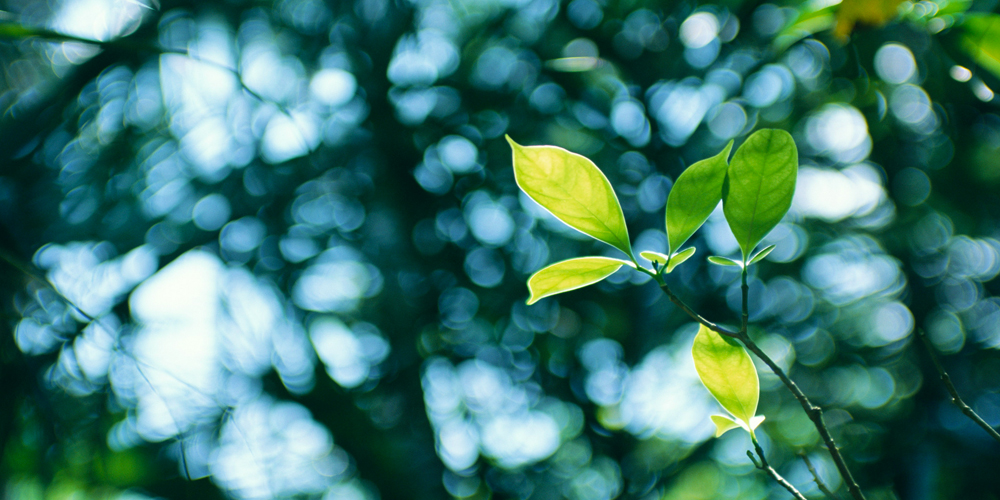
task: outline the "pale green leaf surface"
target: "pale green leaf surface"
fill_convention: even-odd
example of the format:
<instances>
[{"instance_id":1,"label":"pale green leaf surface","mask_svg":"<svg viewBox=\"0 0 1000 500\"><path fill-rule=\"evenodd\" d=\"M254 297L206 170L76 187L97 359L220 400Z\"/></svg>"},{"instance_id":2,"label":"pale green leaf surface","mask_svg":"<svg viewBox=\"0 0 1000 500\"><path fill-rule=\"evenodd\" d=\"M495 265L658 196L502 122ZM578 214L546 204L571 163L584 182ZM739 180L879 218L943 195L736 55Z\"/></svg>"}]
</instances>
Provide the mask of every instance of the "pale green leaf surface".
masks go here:
<instances>
[{"instance_id":1,"label":"pale green leaf surface","mask_svg":"<svg viewBox=\"0 0 1000 500\"><path fill-rule=\"evenodd\" d=\"M1000 77L1000 15L976 13L966 15L960 27L961 31L960 47L981 66L991 72L996 76Z\"/></svg>"},{"instance_id":2,"label":"pale green leaf surface","mask_svg":"<svg viewBox=\"0 0 1000 500\"><path fill-rule=\"evenodd\" d=\"M697 229L701 227L722 199L722 190L727 170L728 160L733 144L732 140L718 155L697 162L688 167L676 180L669 193L666 208L666 225L668 240L668 253L674 252L684 244Z\"/></svg>"},{"instance_id":3,"label":"pale green leaf surface","mask_svg":"<svg viewBox=\"0 0 1000 500\"><path fill-rule=\"evenodd\" d=\"M519 187L532 199L570 227L619 249L632 258L630 242L622 209L609 181L593 162L582 156L554 146L521 146L506 136L512 148L515 179Z\"/></svg>"},{"instance_id":4,"label":"pale green leaf surface","mask_svg":"<svg viewBox=\"0 0 1000 500\"><path fill-rule=\"evenodd\" d=\"M530 294L527 304L530 305L545 297L583 287L600 281L612 274L625 265L634 267L633 263L617 259L602 257L581 257L562 261L551 265L537 272L529 278L528 283Z\"/></svg>"},{"instance_id":5,"label":"pale green leaf surface","mask_svg":"<svg viewBox=\"0 0 1000 500\"><path fill-rule=\"evenodd\" d=\"M729 430L740 427L740 425L730 417L721 415L711 415L710 418L716 427L715 437L719 437Z\"/></svg>"},{"instance_id":6,"label":"pale green leaf surface","mask_svg":"<svg viewBox=\"0 0 1000 500\"><path fill-rule=\"evenodd\" d=\"M670 260L665 273L671 273L676 267L684 262L694 255L696 251L696 247L690 247L674 254Z\"/></svg>"},{"instance_id":7,"label":"pale green leaf surface","mask_svg":"<svg viewBox=\"0 0 1000 500\"><path fill-rule=\"evenodd\" d=\"M740 427L753 434L755 429L764 421L765 416L761 415L755 416L750 419L749 425L742 421L737 421L728 416L722 415L711 415L710 418L712 422L716 425L716 430L715 437L719 437L728 431L734 428Z\"/></svg>"},{"instance_id":8,"label":"pale green leaf surface","mask_svg":"<svg viewBox=\"0 0 1000 500\"><path fill-rule=\"evenodd\" d=\"M749 425L756 412L759 395L759 382L757 372L749 355L743 347L733 342L732 344L719 334L701 325L693 344L692 351L695 367L702 382L723 407L735 417Z\"/></svg>"},{"instance_id":9,"label":"pale green leaf surface","mask_svg":"<svg viewBox=\"0 0 1000 500\"><path fill-rule=\"evenodd\" d=\"M764 236L775 227L790 207L795 188L798 168L798 158L796 146L790 134L782 130L766 129L755 132L736 152L728 169L727 185L723 190L723 210L728 223L742 250L744 262Z\"/></svg>"},{"instance_id":10,"label":"pale green leaf surface","mask_svg":"<svg viewBox=\"0 0 1000 500\"><path fill-rule=\"evenodd\" d=\"M669 256L666 255L659 252L651 251L640 251L640 256L652 262L655 262L661 266L665 264L669 261Z\"/></svg>"},{"instance_id":11,"label":"pale green leaf surface","mask_svg":"<svg viewBox=\"0 0 1000 500\"><path fill-rule=\"evenodd\" d=\"M755 254L749 261L747 265L755 264L755 263L759 262L765 258L774 250L775 246L773 244L766 247Z\"/></svg>"},{"instance_id":12,"label":"pale green leaf surface","mask_svg":"<svg viewBox=\"0 0 1000 500\"><path fill-rule=\"evenodd\" d=\"M726 266L730 266L743 267L742 262L731 259L726 257L716 256L709 256L708 259L709 262L717 265Z\"/></svg>"}]
</instances>

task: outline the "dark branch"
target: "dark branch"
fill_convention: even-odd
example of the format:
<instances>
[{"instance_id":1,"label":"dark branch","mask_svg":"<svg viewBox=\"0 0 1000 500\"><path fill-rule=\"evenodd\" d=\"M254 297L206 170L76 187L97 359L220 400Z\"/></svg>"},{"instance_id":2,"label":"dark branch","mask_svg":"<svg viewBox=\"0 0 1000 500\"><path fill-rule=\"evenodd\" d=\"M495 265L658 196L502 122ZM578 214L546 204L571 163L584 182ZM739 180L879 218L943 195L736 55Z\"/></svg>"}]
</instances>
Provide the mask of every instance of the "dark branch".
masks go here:
<instances>
[{"instance_id":1,"label":"dark branch","mask_svg":"<svg viewBox=\"0 0 1000 500\"><path fill-rule=\"evenodd\" d=\"M851 495L854 500L867 500L852 475L832 436L823 421L822 410L811 402L797 386L771 358L752 340L746 332L733 332L721 327L698 314L676 296L672 292L666 284L661 282L660 286L670 299L674 303L692 318L708 328L722 335L740 340L752 352L765 363L789 390L800 404L814 424L846 484ZM742 314L746 315L748 287L742 286L744 310Z\"/></svg>"},{"instance_id":2,"label":"dark branch","mask_svg":"<svg viewBox=\"0 0 1000 500\"><path fill-rule=\"evenodd\" d=\"M785 479L772 467L768 463L762 449L754 437L752 441L760 461L756 459L751 451L747 451L748 456L757 468L765 472L780 485L783 487L797 499L802 500L807 500L794 486Z\"/></svg>"},{"instance_id":3,"label":"dark branch","mask_svg":"<svg viewBox=\"0 0 1000 500\"><path fill-rule=\"evenodd\" d=\"M825 494L829 498L833 500L840 500L825 484L821 479L816 471L807 455L800 452L800 456L805 463L813 478L821 492Z\"/></svg>"},{"instance_id":4,"label":"dark branch","mask_svg":"<svg viewBox=\"0 0 1000 500\"><path fill-rule=\"evenodd\" d=\"M949 376L935 355L933 347L922 330L918 330L918 335L922 341L943 383L952 397L951 402L962 411L965 415L971 419L986 431L992 437L1000 443L1000 434L986 422L970 407L963 401L952 382Z\"/></svg>"}]
</instances>

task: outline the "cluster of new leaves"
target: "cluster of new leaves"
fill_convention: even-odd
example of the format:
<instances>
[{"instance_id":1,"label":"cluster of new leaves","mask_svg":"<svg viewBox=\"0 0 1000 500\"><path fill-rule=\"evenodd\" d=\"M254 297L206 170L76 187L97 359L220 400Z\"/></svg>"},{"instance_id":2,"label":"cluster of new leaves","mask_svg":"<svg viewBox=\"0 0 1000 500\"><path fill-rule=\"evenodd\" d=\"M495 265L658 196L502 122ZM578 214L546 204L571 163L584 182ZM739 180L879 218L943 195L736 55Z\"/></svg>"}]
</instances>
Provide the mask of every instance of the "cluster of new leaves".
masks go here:
<instances>
[{"instance_id":1,"label":"cluster of new leaves","mask_svg":"<svg viewBox=\"0 0 1000 500\"><path fill-rule=\"evenodd\" d=\"M543 298L599 282L625 266L652 275L663 285L663 276L695 254L695 247L681 248L705 222L721 201L726 219L742 252L740 260L712 255L708 260L717 265L745 267L760 261L773 249L773 245L753 253L760 242L779 222L790 207L795 187L798 165L797 149L791 136L785 131L768 129L755 132L738 149L729 162L733 142L728 143L718 155L692 164L678 177L668 196L665 214L668 247L665 254L651 249L639 254L653 263L653 269L644 269L634 257L622 208L608 179L589 159L554 146L522 146L507 138L513 150L513 164L517 184L528 196L570 227L621 250L629 260L598 256L574 258L553 264L535 273L528 281L531 304ZM745 349L737 342L702 325L693 345L693 354L699 377L724 408L736 418L713 416L718 435L738 426L752 433L764 418L755 415L759 394L759 382L753 363Z\"/></svg>"}]
</instances>

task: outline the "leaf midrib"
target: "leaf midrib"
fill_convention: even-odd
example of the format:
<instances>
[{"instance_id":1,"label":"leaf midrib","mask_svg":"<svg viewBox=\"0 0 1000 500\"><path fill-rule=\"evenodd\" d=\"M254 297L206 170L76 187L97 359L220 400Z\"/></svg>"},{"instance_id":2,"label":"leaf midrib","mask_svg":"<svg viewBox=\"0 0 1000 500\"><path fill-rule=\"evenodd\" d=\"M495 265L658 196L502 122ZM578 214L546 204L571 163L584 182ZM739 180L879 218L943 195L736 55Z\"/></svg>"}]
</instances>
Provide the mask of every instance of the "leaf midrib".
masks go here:
<instances>
[{"instance_id":1,"label":"leaf midrib","mask_svg":"<svg viewBox=\"0 0 1000 500\"><path fill-rule=\"evenodd\" d=\"M580 207L603 227L607 232L611 234L618 245L613 245L620 249L628 248L630 245L622 243L620 236L602 220L603 219L593 212L585 205L563 188L561 184L554 182L543 176L536 176L526 175L529 177L540 180L556 187L558 191L562 192L567 197L563 198L556 198L559 200L570 200ZM560 217L547 207L541 206L558 218ZM563 159L563 170L567 170L567 160ZM615 198L616 204L621 211L620 204L617 204L617 199ZM604 187L610 188L610 184ZM589 176L587 171L583 172ZM533 159L531 163L536 163ZM532 194L528 194L533 198ZM604 179L598 179L603 181Z\"/></svg>"}]
</instances>

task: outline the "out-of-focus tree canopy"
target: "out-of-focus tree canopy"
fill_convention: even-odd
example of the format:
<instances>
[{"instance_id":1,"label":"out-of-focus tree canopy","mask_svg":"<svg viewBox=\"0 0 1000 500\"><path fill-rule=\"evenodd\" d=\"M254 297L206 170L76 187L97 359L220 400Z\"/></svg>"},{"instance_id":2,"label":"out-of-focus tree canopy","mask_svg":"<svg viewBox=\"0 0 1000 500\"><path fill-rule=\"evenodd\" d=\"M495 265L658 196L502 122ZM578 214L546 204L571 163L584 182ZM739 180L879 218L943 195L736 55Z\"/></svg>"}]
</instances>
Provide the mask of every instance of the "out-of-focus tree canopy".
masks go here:
<instances>
[{"instance_id":1,"label":"out-of-focus tree canopy","mask_svg":"<svg viewBox=\"0 0 1000 500\"><path fill-rule=\"evenodd\" d=\"M967 403L991 426L1000 426L1000 181L1000 23L995 0L872 1L354 0L197 1L149 0L0 0L0 288L4 311L0 350L0 496L7 499L120 498L529 499L782 499L789 494L749 462L746 432L712 438L718 404L699 382L690 353L697 327L648 277L625 267L600 284L526 305L528 276L558 259L615 252L566 227L516 189L506 134L522 145L553 144L590 157L618 192L635 250L666 251L663 210L671 185L684 168L763 127L787 130L797 143L800 165L792 209L763 243L777 246L750 276L750 333L818 405L868 499L998 498L1000 446L953 405L916 333L923 330ZM763 424L755 431L773 466L811 499L823 496L798 453L808 455L824 483L846 499L846 488L806 414L777 378L759 363ZM668 276L671 287L700 313L726 325L739 323L739 269L706 265L705 255L737 256L739 249L719 208L690 240L699 252Z\"/></svg>"}]
</instances>

